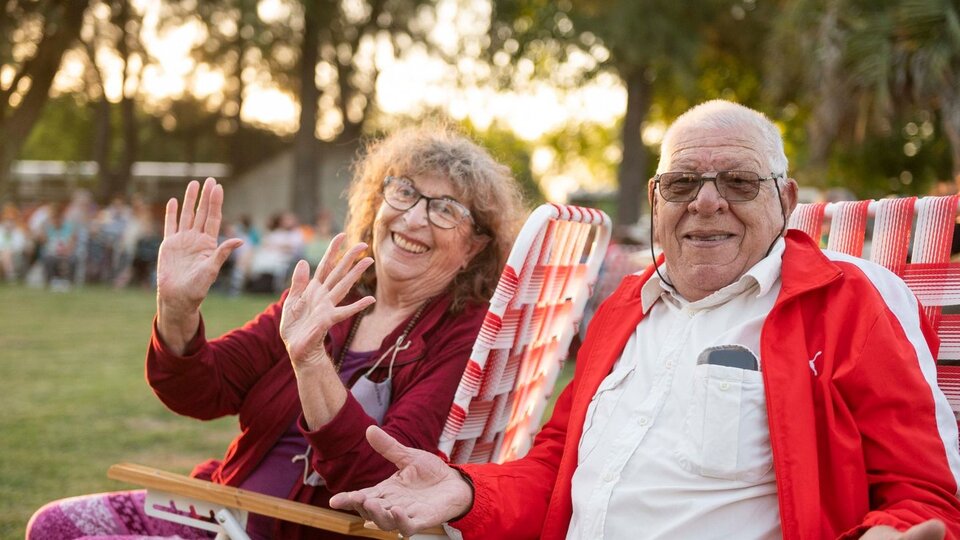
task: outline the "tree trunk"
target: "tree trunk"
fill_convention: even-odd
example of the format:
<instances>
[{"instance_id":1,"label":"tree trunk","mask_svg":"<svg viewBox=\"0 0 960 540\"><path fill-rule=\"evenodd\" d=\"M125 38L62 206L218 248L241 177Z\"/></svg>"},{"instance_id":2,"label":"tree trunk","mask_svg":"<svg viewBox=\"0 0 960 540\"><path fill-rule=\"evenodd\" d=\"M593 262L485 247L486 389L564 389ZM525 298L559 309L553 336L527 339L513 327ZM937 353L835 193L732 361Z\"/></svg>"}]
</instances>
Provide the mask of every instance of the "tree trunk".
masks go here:
<instances>
[{"instance_id":1,"label":"tree trunk","mask_svg":"<svg viewBox=\"0 0 960 540\"><path fill-rule=\"evenodd\" d=\"M46 28L47 32L37 47L35 56L26 63L27 75L32 83L16 110L0 119L0 200L9 193L9 174L10 166L20 151L48 99L50 89L61 62L63 54L78 38L83 19L83 14L90 0L74 0L62 4L62 11L54 24L47 23Z\"/></svg>"},{"instance_id":2,"label":"tree trunk","mask_svg":"<svg viewBox=\"0 0 960 540\"><path fill-rule=\"evenodd\" d=\"M132 168L137 159L139 147L138 132L136 120L135 101L129 94L127 85L130 75L130 49L128 40L133 39L127 32L128 22L130 18L130 6L128 1L122 1L120 8L120 22L119 26L121 33L118 45L118 50L123 61L123 68L121 100L121 111L123 142L120 166L113 177L114 183L112 187L114 195L127 193L132 180Z\"/></svg>"},{"instance_id":3,"label":"tree trunk","mask_svg":"<svg viewBox=\"0 0 960 540\"><path fill-rule=\"evenodd\" d=\"M960 189L960 91L947 86L941 94L940 99L940 106L941 122L942 128L950 146L950 153L952 160L952 178Z\"/></svg>"},{"instance_id":4,"label":"tree trunk","mask_svg":"<svg viewBox=\"0 0 960 540\"><path fill-rule=\"evenodd\" d=\"M249 42L243 38L243 29L249 24L256 20L256 14L249 2L238 2L238 31L232 45L236 52L236 61L233 65L233 72L231 76L236 82L236 91L233 99L236 106L233 112L226 115L231 130L229 135L232 141L229 150L229 160L231 171L231 175L235 175L249 163L248 155L252 149L247 148L248 144L242 129L242 109L244 102L245 83L243 79L244 58ZM230 101L229 97L226 102Z\"/></svg>"},{"instance_id":5,"label":"tree trunk","mask_svg":"<svg viewBox=\"0 0 960 540\"><path fill-rule=\"evenodd\" d=\"M316 85L315 77L318 54L320 23L316 7L310 2L304 2L304 29L300 60L300 103L301 107L299 127L295 140L295 167L291 206L296 214L303 223L313 222L313 215L321 203L318 182L318 146L315 134L318 114L319 91Z\"/></svg>"},{"instance_id":6,"label":"tree trunk","mask_svg":"<svg viewBox=\"0 0 960 540\"><path fill-rule=\"evenodd\" d=\"M615 221L618 224L634 224L639 220L643 203L646 196L647 167L649 158L647 149L642 142L641 131L642 125L649 111L652 99L652 86L645 76L645 67L637 67L622 74L627 90L627 102L621 137L622 145L622 159L618 172L619 191L617 205L617 213Z\"/></svg>"},{"instance_id":7,"label":"tree trunk","mask_svg":"<svg viewBox=\"0 0 960 540\"><path fill-rule=\"evenodd\" d=\"M98 166L99 186L99 196L102 202L107 203L114 194L113 189L114 182L110 162L111 126L111 107L105 96L101 93L100 99L93 104L94 114L94 129L93 148L94 158Z\"/></svg>"},{"instance_id":8,"label":"tree trunk","mask_svg":"<svg viewBox=\"0 0 960 540\"><path fill-rule=\"evenodd\" d=\"M844 85L843 60L843 52L847 38L842 33L839 27L839 3L831 0L826 7L826 11L820 21L817 58L815 62L818 66L813 75L818 79L813 86L817 89L814 96L813 109L806 126L808 145L808 162L805 168L810 178L801 178L801 185L823 185L828 168L831 152L850 107L850 97Z\"/></svg>"}]
</instances>

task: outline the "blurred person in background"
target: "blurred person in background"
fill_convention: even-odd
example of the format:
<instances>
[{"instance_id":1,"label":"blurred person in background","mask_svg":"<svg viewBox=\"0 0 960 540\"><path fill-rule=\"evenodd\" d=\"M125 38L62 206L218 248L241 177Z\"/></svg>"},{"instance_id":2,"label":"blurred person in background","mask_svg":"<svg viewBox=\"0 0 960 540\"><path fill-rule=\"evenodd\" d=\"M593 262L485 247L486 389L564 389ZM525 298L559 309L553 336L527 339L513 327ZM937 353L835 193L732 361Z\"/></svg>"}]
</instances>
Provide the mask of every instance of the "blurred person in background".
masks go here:
<instances>
[{"instance_id":1,"label":"blurred person in background","mask_svg":"<svg viewBox=\"0 0 960 540\"><path fill-rule=\"evenodd\" d=\"M176 199L168 203L158 266L157 313L146 361L147 378L155 393L173 411L203 420L238 414L241 431L222 458L198 465L192 475L218 483L325 507L332 494L377 482L394 472L391 463L374 452L364 438L366 427L377 424L408 445L435 453L443 424L502 268L523 217L519 189L508 169L471 141L447 128L429 127L402 130L368 147L356 169L349 196L349 217L345 235L336 236L312 277L306 260L297 262L290 289L245 326L208 341L199 309L225 260L241 243L235 238L218 243L224 189L213 180L188 185L180 213ZM37 512L28 524L27 539L68 538L102 535L179 535L185 538L205 538L207 533L144 516L144 491L128 491L55 501ZM251 514L246 528L253 538L339 538L333 534Z\"/></svg>"},{"instance_id":2,"label":"blurred person in background","mask_svg":"<svg viewBox=\"0 0 960 540\"><path fill-rule=\"evenodd\" d=\"M77 232L75 222L66 219L67 209L61 205L56 205L50 215L50 219L45 226L42 238L43 244L41 258L47 284L51 290L59 292L68 290L75 277L75 273L77 266Z\"/></svg>"},{"instance_id":3,"label":"blurred person in background","mask_svg":"<svg viewBox=\"0 0 960 540\"><path fill-rule=\"evenodd\" d=\"M312 268L316 268L327 250L336 232L336 228L332 214L326 210L322 210L317 213L313 224L304 230L305 243L304 250L304 257L310 264Z\"/></svg>"},{"instance_id":4,"label":"blurred person in background","mask_svg":"<svg viewBox=\"0 0 960 540\"><path fill-rule=\"evenodd\" d=\"M295 263L303 255L304 239L298 218L292 212L286 211L274 215L270 220L267 231L261 239L260 245L253 250L248 272L251 283L251 289L255 292L275 292L281 289L284 283L292 271Z\"/></svg>"},{"instance_id":5,"label":"blurred person in background","mask_svg":"<svg viewBox=\"0 0 960 540\"><path fill-rule=\"evenodd\" d=\"M29 258L29 254L32 247L28 228L19 209L13 203L5 203L0 214L0 276L4 280L9 282L17 280L22 274Z\"/></svg>"}]
</instances>

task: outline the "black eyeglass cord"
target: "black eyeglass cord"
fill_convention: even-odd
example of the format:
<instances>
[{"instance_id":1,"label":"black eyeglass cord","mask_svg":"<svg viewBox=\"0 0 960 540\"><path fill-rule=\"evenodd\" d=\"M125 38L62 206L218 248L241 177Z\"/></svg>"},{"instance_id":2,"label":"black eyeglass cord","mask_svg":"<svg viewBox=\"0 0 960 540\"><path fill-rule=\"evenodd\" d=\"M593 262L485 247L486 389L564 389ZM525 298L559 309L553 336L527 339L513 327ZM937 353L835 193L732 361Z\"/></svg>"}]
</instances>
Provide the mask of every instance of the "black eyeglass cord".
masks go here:
<instances>
[{"instance_id":1,"label":"black eyeglass cord","mask_svg":"<svg viewBox=\"0 0 960 540\"><path fill-rule=\"evenodd\" d=\"M787 227L787 218L778 183L779 178L774 178L774 183L778 196L777 198L781 208L782 224L780 232L773 240L765 253L764 258L769 256L776 243L784 234ZM665 278L660 271L656 261L656 256L654 248L654 236L653 232L654 226L653 207L651 204L650 219L650 251L655 270L661 281L665 283L676 291L676 287ZM656 197L656 192L653 196Z\"/></svg>"}]
</instances>

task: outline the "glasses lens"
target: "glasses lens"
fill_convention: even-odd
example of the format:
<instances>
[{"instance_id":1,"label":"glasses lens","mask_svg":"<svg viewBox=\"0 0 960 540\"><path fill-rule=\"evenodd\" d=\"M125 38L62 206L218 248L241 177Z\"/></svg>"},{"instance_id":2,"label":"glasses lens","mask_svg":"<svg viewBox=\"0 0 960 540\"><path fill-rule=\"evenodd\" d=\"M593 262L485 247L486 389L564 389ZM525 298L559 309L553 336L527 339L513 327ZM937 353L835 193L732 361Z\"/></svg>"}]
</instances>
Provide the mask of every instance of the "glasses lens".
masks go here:
<instances>
[{"instance_id":1,"label":"glasses lens","mask_svg":"<svg viewBox=\"0 0 960 540\"><path fill-rule=\"evenodd\" d=\"M458 202L446 199L431 199L429 206L429 219L435 226L446 229L455 228L470 212Z\"/></svg>"},{"instance_id":2,"label":"glasses lens","mask_svg":"<svg viewBox=\"0 0 960 540\"><path fill-rule=\"evenodd\" d=\"M420 199L420 194L413 186L410 182L400 178L392 177L388 177L384 190L384 195L386 202L396 209L401 210L406 210L413 206Z\"/></svg>"},{"instance_id":3,"label":"glasses lens","mask_svg":"<svg viewBox=\"0 0 960 540\"><path fill-rule=\"evenodd\" d=\"M672 202L692 201L696 196L699 190L701 183L700 177L696 174L678 172L680 173L665 173L661 174L659 180L661 196L666 200Z\"/></svg>"},{"instance_id":4,"label":"glasses lens","mask_svg":"<svg viewBox=\"0 0 960 540\"><path fill-rule=\"evenodd\" d=\"M755 173L744 171L727 171L718 173L716 184L721 196L730 201L746 201L753 200L757 195L759 191L760 181L760 177Z\"/></svg>"}]
</instances>

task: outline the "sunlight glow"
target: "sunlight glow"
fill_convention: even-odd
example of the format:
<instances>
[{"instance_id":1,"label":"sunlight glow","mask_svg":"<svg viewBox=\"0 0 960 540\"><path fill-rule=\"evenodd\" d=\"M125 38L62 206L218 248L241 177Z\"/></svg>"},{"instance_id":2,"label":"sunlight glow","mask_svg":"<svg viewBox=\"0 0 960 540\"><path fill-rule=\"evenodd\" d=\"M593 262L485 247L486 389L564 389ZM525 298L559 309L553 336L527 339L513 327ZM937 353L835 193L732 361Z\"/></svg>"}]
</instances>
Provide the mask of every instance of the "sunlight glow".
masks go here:
<instances>
[{"instance_id":1,"label":"sunlight glow","mask_svg":"<svg viewBox=\"0 0 960 540\"><path fill-rule=\"evenodd\" d=\"M241 120L262 126L267 126L281 133L290 134L295 132L298 124L299 106L295 99L290 95L275 88L267 88L256 84L248 88L241 112Z\"/></svg>"}]
</instances>

